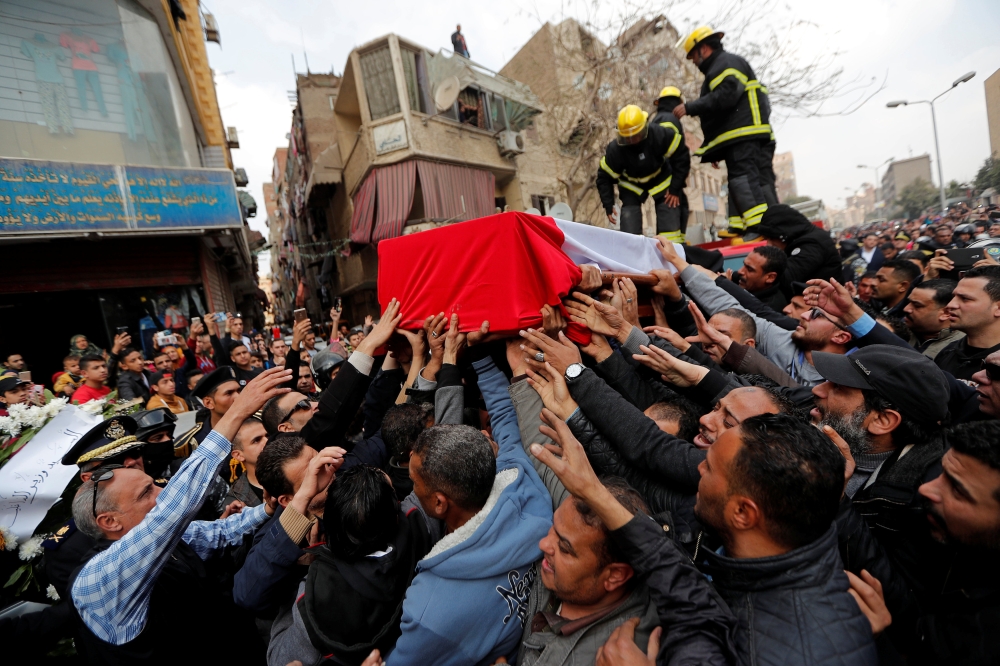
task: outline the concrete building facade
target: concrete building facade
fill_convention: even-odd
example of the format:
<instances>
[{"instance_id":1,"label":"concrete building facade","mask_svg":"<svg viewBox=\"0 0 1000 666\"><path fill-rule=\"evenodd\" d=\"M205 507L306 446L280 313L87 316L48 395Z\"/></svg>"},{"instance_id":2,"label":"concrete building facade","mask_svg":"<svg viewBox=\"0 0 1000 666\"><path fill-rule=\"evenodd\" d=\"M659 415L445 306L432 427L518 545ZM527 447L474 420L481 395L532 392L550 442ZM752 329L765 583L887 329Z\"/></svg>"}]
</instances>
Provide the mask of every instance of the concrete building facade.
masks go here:
<instances>
[{"instance_id":1,"label":"concrete building facade","mask_svg":"<svg viewBox=\"0 0 1000 666\"><path fill-rule=\"evenodd\" d=\"M782 153L778 153L774 155L772 166L776 177L776 188L779 201L784 201L798 196L793 155L791 151Z\"/></svg>"},{"instance_id":2,"label":"concrete building facade","mask_svg":"<svg viewBox=\"0 0 1000 666\"><path fill-rule=\"evenodd\" d=\"M1000 68L985 80L984 84L991 153L991 156L995 159L1000 159Z\"/></svg>"},{"instance_id":3,"label":"concrete building facade","mask_svg":"<svg viewBox=\"0 0 1000 666\"><path fill-rule=\"evenodd\" d=\"M921 179L930 184L934 184L931 175L931 164L929 154L891 162L882 178L881 189L881 199L888 205L895 201L901 191L917 179Z\"/></svg>"}]
</instances>

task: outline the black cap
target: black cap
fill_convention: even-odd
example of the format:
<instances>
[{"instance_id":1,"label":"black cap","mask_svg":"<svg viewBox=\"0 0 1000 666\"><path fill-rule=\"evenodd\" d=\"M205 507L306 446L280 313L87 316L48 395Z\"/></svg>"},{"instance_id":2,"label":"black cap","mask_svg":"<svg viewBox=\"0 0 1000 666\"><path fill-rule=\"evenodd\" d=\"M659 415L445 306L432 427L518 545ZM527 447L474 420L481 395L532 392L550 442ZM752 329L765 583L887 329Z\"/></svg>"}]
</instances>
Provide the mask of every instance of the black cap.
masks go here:
<instances>
[{"instance_id":1,"label":"black cap","mask_svg":"<svg viewBox=\"0 0 1000 666\"><path fill-rule=\"evenodd\" d=\"M70 450L64 456L61 461L63 465L80 465L86 462L106 460L118 456L127 451L141 447L144 443L137 440L136 433L138 427L135 420L129 416L116 416L102 422L83 435Z\"/></svg>"},{"instance_id":2,"label":"black cap","mask_svg":"<svg viewBox=\"0 0 1000 666\"><path fill-rule=\"evenodd\" d=\"M809 286L804 282L792 282L790 286L791 288L791 296L801 296L805 289Z\"/></svg>"},{"instance_id":3,"label":"black cap","mask_svg":"<svg viewBox=\"0 0 1000 666\"><path fill-rule=\"evenodd\" d=\"M166 376L175 376L175 372L172 370L163 370L161 371L157 371L153 373L149 376L149 382L151 386L156 384Z\"/></svg>"},{"instance_id":4,"label":"black cap","mask_svg":"<svg viewBox=\"0 0 1000 666\"><path fill-rule=\"evenodd\" d=\"M20 379L18 375L10 374L0 378L0 398L2 398L2 394L12 390L22 385L29 385L32 383Z\"/></svg>"},{"instance_id":5,"label":"black cap","mask_svg":"<svg viewBox=\"0 0 1000 666\"><path fill-rule=\"evenodd\" d=\"M192 395L198 398L204 398L211 392L222 384L230 381L237 382L235 370L230 366L222 366L205 375L200 379L191 392Z\"/></svg>"},{"instance_id":6,"label":"black cap","mask_svg":"<svg viewBox=\"0 0 1000 666\"><path fill-rule=\"evenodd\" d=\"M950 387L944 372L929 358L910 348L891 345L873 345L864 347L849 355L819 352L813 352L813 365L824 378L834 383L854 388L874 390L903 415L912 420L927 425L943 424L948 416L948 402L950 398Z\"/></svg>"}]
</instances>

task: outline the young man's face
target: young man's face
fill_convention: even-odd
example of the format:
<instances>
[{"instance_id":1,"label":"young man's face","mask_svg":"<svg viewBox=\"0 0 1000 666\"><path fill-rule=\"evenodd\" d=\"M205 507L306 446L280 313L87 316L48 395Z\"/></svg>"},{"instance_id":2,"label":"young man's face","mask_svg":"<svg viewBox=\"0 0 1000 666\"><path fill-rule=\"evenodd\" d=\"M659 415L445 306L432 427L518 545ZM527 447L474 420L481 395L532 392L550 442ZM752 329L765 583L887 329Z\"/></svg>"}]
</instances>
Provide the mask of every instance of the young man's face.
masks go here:
<instances>
[{"instance_id":1,"label":"young man's face","mask_svg":"<svg viewBox=\"0 0 1000 666\"><path fill-rule=\"evenodd\" d=\"M189 391L193 389L200 379L204 376L203 373L196 373L192 375L189 374L186 379L186 384Z\"/></svg>"},{"instance_id":2,"label":"young man's face","mask_svg":"<svg viewBox=\"0 0 1000 666\"><path fill-rule=\"evenodd\" d=\"M956 542L970 546L980 546L1000 550L1000 472L977 459L951 449L946 452L941 460L942 474L935 479L920 486L919 493L928 500L927 520L930 524L932 537L941 542Z\"/></svg>"},{"instance_id":3,"label":"young man's face","mask_svg":"<svg viewBox=\"0 0 1000 666\"><path fill-rule=\"evenodd\" d=\"M788 305L783 308L782 313L796 320L801 320L804 313L811 308L806 304L802 295L794 295L791 299Z\"/></svg>"},{"instance_id":4,"label":"young man's face","mask_svg":"<svg viewBox=\"0 0 1000 666\"><path fill-rule=\"evenodd\" d=\"M251 356L249 350L243 345L238 345L231 350L231 358L238 367L242 369L249 369L251 366Z\"/></svg>"},{"instance_id":5,"label":"young man's face","mask_svg":"<svg viewBox=\"0 0 1000 666\"><path fill-rule=\"evenodd\" d=\"M876 283L875 296L881 300L890 300L894 298L898 298L901 294L905 294L905 290L903 286L902 273L890 267L881 267L876 274Z\"/></svg>"},{"instance_id":6,"label":"young man's face","mask_svg":"<svg viewBox=\"0 0 1000 666\"><path fill-rule=\"evenodd\" d=\"M946 307L949 315L952 329L969 332L990 325L1000 314L1000 306L991 300L984 288L987 283L987 278L974 277L961 279L953 293L953 298Z\"/></svg>"},{"instance_id":7,"label":"young man's face","mask_svg":"<svg viewBox=\"0 0 1000 666\"><path fill-rule=\"evenodd\" d=\"M91 362L87 365L86 369L81 371L81 376L86 380L94 382L102 383L108 378L108 372L107 365L102 359L101 361Z\"/></svg>"},{"instance_id":8,"label":"young man's face","mask_svg":"<svg viewBox=\"0 0 1000 666\"><path fill-rule=\"evenodd\" d=\"M230 320L230 331L233 336L238 337L242 335L243 331L243 323L242 319L238 317L234 317L234 318Z\"/></svg>"},{"instance_id":9,"label":"young man's face","mask_svg":"<svg viewBox=\"0 0 1000 666\"><path fill-rule=\"evenodd\" d=\"M313 349L315 345L315 333L310 332L305 335L303 340L304 344L307 349Z\"/></svg>"},{"instance_id":10,"label":"young man's face","mask_svg":"<svg viewBox=\"0 0 1000 666\"><path fill-rule=\"evenodd\" d=\"M176 389L175 381L172 375L166 375L156 383L157 393L162 395L169 396L175 395Z\"/></svg>"},{"instance_id":11,"label":"young man's face","mask_svg":"<svg viewBox=\"0 0 1000 666\"><path fill-rule=\"evenodd\" d=\"M733 461L742 446L741 432L739 428L733 428L721 434L712 447L709 448L705 459L698 466L700 477L694 511L699 520L713 528L721 534L727 533L726 506L731 496L729 479Z\"/></svg>"},{"instance_id":12,"label":"young man's face","mask_svg":"<svg viewBox=\"0 0 1000 666\"><path fill-rule=\"evenodd\" d=\"M125 357L122 363L123 367L130 372L141 373L144 364L141 352L137 351L133 351Z\"/></svg>"},{"instance_id":13,"label":"young man's face","mask_svg":"<svg viewBox=\"0 0 1000 666\"><path fill-rule=\"evenodd\" d=\"M947 245L951 243L953 235L953 231L949 227L944 227L935 232L934 238L936 242L943 245Z\"/></svg>"},{"instance_id":14,"label":"young man's face","mask_svg":"<svg viewBox=\"0 0 1000 666\"><path fill-rule=\"evenodd\" d=\"M877 281L875 277L868 277L866 278L862 278L859 283L857 288L858 296L862 301L867 302L871 300L874 297Z\"/></svg>"},{"instance_id":15,"label":"young man's face","mask_svg":"<svg viewBox=\"0 0 1000 666\"><path fill-rule=\"evenodd\" d=\"M268 439L267 433L262 423L256 420L241 425L236 438L238 444L233 447L233 457L238 460L250 466L255 466L260 453Z\"/></svg>"},{"instance_id":16,"label":"young man's face","mask_svg":"<svg viewBox=\"0 0 1000 666\"><path fill-rule=\"evenodd\" d=\"M768 393L762 389L754 387L742 387L731 391L718 402L713 410L699 418L699 433L692 442L699 448L708 449L727 431L738 426L746 418L765 413L777 413L777 409Z\"/></svg>"},{"instance_id":17,"label":"young man's face","mask_svg":"<svg viewBox=\"0 0 1000 666\"><path fill-rule=\"evenodd\" d=\"M24 370L26 364L23 358L20 354L13 354L9 356L4 364L8 368L17 372Z\"/></svg>"},{"instance_id":18,"label":"young man's face","mask_svg":"<svg viewBox=\"0 0 1000 666\"><path fill-rule=\"evenodd\" d=\"M212 350L211 339L208 334L198 336L196 343L196 353L203 355L210 354Z\"/></svg>"},{"instance_id":19,"label":"young man's face","mask_svg":"<svg viewBox=\"0 0 1000 666\"><path fill-rule=\"evenodd\" d=\"M218 386L213 394L204 398L203 401L205 407L219 416L224 415L235 401L240 389L239 383L235 381L229 381Z\"/></svg>"},{"instance_id":20,"label":"young man's face","mask_svg":"<svg viewBox=\"0 0 1000 666\"><path fill-rule=\"evenodd\" d=\"M79 360L76 356L73 359L68 361L64 361L64 371L72 375L79 376Z\"/></svg>"},{"instance_id":21,"label":"young man's face","mask_svg":"<svg viewBox=\"0 0 1000 666\"><path fill-rule=\"evenodd\" d=\"M307 394L312 393L315 389L313 376L310 367L303 364L298 371L300 372L297 384L297 390Z\"/></svg>"},{"instance_id":22,"label":"young man's face","mask_svg":"<svg viewBox=\"0 0 1000 666\"><path fill-rule=\"evenodd\" d=\"M745 257L743 265L737 273L739 277L740 284L743 288L752 293L761 291L769 287L775 283L778 275L774 272L764 272L766 261L764 256L756 252L752 252Z\"/></svg>"},{"instance_id":23,"label":"young man's face","mask_svg":"<svg viewBox=\"0 0 1000 666\"><path fill-rule=\"evenodd\" d=\"M250 355L250 364L252 368L263 368L263 362L258 356Z\"/></svg>"},{"instance_id":24,"label":"young man's face","mask_svg":"<svg viewBox=\"0 0 1000 666\"><path fill-rule=\"evenodd\" d=\"M864 237L863 242L864 247L868 250L872 250L876 247L878 243L878 239L877 235L873 234L869 234Z\"/></svg>"},{"instance_id":25,"label":"young man's face","mask_svg":"<svg viewBox=\"0 0 1000 666\"><path fill-rule=\"evenodd\" d=\"M351 334L348 339L350 345L355 348L362 342L364 338L364 334L361 332L356 332L358 333Z\"/></svg>"},{"instance_id":26,"label":"young man's face","mask_svg":"<svg viewBox=\"0 0 1000 666\"><path fill-rule=\"evenodd\" d=\"M944 308L937 305L933 299L934 293L931 289L922 289L918 287L912 290L909 295L909 302L904 309L904 322L913 332L925 334L936 333L948 326L949 318Z\"/></svg>"},{"instance_id":27,"label":"young man's face","mask_svg":"<svg viewBox=\"0 0 1000 666\"><path fill-rule=\"evenodd\" d=\"M22 384L3 394L3 401L8 405L27 403L30 395L30 384Z\"/></svg>"},{"instance_id":28,"label":"young man's face","mask_svg":"<svg viewBox=\"0 0 1000 666\"><path fill-rule=\"evenodd\" d=\"M895 239L892 241L895 248L900 252L905 250L907 245L909 241L905 239Z\"/></svg>"},{"instance_id":29,"label":"young man's face","mask_svg":"<svg viewBox=\"0 0 1000 666\"><path fill-rule=\"evenodd\" d=\"M155 356L153 361L155 369L158 371L163 371L172 369L173 365L169 357L165 352Z\"/></svg>"},{"instance_id":30,"label":"young man's face","mask_svg":"<svg viewBox=\"0 0 1000 666\"><path fill-rule=\"evenodd\" d=\"M280 356L283 357L287 355L288 347L283 339L279 339L273 341L271 345L271 350L272 354L276 357Z\"/></svg>"}]
</instances>

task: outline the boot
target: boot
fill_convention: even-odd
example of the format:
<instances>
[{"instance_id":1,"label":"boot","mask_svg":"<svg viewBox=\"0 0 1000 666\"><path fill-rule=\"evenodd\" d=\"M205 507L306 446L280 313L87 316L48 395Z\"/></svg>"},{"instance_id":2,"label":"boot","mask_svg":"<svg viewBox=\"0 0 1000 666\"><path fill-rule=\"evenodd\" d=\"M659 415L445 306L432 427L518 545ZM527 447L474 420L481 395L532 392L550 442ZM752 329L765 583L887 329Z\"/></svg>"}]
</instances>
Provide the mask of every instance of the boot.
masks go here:
<instances>
[{"instance_id":1,"label":"boot","mask_svg":"<svg viewBox=\"0 0 1000 666\"><path fill-rule=\"evenodd\" d=\"M663 203L659 203L655 206L657 230L657 235L665 240L675 243L684 243L685 239L683 234L680 230L681 223L680 216L680 207L672 208Z\"/></svg>"},{"instance_id":2,"label":"boot","mask_svg":"<svg viewBox=\"0 0 1000 666\"><path fill-rule=\"evenodd\" d=\"M630 233L636 235L642 235L642 211L639 205L623 206L620 212L620 220L619 225L622 232Z\"/></svg>"}]
</instances>

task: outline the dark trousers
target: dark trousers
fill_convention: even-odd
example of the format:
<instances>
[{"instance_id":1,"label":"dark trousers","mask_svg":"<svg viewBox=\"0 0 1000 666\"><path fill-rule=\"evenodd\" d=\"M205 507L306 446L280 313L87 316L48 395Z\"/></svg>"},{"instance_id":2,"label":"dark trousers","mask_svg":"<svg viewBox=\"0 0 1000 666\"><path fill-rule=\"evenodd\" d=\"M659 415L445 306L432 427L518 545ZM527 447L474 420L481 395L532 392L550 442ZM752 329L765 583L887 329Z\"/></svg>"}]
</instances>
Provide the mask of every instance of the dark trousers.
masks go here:
<instances>
[{"instance_id":1,"label":"dark trousers","mask_svg":"<svg viewBox=\"0 0 1000 666\"><path fill-rule=\"evenodd\" d=\"M686 225L686 197L682 197L681 206L674 208L667 206L665 199L668 190L663 190L652 197L656 212L657 234L665 234L672 242L683 242L682 230ZM619 186L619 196L622 205L620 219L620 231L637 235L642 235L642 215L641 206L648 196L648 192L644 192L642 196Z\"/></svg>"},{"instance_id":2,"label":"dark trousers","mask_svg":"<svg viewBox=\"0 0 1000 666\"><path fill-rule=\"evenodd\" d=\"M767 185L761 173L761 166L766 159L764 143L759 141L742 141L727 147L724 151L722 159L726 164L728 175L728 206L730 227L741 229L758 224L767 206L767 199L764 193Z\"/></svg>"}]
</instances>

